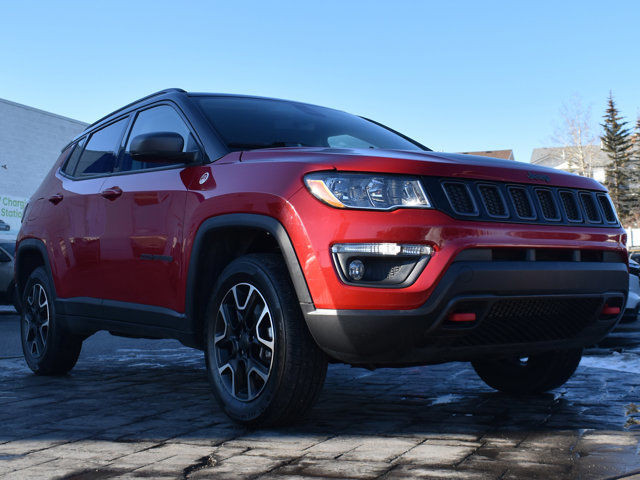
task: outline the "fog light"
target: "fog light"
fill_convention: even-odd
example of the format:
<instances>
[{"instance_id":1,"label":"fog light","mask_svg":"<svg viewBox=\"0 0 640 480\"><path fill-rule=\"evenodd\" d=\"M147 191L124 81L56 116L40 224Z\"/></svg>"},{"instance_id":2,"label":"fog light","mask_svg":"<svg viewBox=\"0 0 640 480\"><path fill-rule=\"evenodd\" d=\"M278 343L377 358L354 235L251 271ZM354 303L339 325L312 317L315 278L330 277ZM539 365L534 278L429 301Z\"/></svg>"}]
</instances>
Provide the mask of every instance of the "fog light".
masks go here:
<instances>
[{"instance_id":1,"label":"fog light","mask_svg":"<svg viewBox=\"0 0 640 480\"><path fill-rule=\"evenodd\" d=\"M434 252L433 246L420 244L380 243L340 243L331 245L331 253L338 275L343 282L351 285L364 286L375 286L393 288L401 288L411 285L417 278L426 266Z\"/></svg>"},{"instance_id":2,"label":"fog light","mask_svg":"<svg viewBox=\"0 0 640 480\"><path fill-rule=\"evenodd\" d=\"M350 262L348 266L348 274L351 279L357 281L361 280L364 277L365 269L364 263L360 260L356 259Z\"/></svg>"}]
</instances>

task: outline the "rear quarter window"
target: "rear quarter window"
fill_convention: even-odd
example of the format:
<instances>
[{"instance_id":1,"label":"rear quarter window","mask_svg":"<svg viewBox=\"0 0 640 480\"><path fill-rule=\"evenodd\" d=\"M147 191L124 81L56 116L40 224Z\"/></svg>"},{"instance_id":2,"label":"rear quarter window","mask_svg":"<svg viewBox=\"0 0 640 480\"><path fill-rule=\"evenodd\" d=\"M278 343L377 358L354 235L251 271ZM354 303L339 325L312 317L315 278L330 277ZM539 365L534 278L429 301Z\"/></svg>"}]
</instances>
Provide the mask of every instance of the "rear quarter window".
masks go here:
<instances>
[{"instance_id":1,"label":"rear quarter window","mask_svg":"<svg viewBox=\"0 0 640 480\"><path fill-rule=\"evenodd\" d=\"M128 118L124 118L105 127L94 132L90 137L82 151L71 175L75 177L83 177L111 173L114 169L116 162L117 154L124 131L127 124Z\"/></svg>"},{"instance_id":2,"label":"rear quarter window","mask_svg":"<svg viewBox=\"0 0 640 480\"><path fill-rule=\"evenodd\" d=\"M72 146L73 150L71 154L65 164L63 165L62 172L67 175L72 176L74 172L83 149L86 142L86 136L77 142Z\"/></svg>"}]
</instances>

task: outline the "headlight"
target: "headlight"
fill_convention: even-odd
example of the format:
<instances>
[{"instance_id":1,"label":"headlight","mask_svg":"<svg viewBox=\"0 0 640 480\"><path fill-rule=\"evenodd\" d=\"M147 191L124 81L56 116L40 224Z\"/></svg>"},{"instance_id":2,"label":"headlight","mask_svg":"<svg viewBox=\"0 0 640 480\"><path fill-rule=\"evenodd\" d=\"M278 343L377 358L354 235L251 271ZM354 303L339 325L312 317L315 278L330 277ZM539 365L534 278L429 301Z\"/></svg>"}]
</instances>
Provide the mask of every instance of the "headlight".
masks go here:
<instances>
[{"instance_id":1,"label":"headlight","mask_svg":"<svg viewBox=\"0 0 640 480\"><path fill-rule=\"evenodd\" d=\"M419 179L414 177L383 174L369 174L334 172L315 172L306 175L304 179L306 186L315 197L327 204L337 208L345 208L387 210L398 208L432 208Z\"/></svg>"}]
</instances>

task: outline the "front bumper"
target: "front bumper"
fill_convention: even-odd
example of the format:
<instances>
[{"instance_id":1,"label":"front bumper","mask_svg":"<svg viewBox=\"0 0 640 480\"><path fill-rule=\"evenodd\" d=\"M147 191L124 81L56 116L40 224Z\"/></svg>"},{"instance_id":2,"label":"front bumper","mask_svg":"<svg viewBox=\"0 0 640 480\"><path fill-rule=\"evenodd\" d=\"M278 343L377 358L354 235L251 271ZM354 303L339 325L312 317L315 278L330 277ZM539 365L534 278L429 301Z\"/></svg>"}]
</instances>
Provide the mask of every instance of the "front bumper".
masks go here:
<instances>
[{"instance_id":1,"label":"front bumper","mask_svg":"<svg viewBox=\"0 0 640 480\"><path fill-rule=\"evenodd\" d=\"M616 306L623 310L626 300L629 278L626 264L622 262L586 261L548 262L544 261L453 261L425 303L414 310L339 310L303 308L306 321L316 342L331 358L348 363L372 366L393 366L461 361L483 357L515 354L523 356L545 350L586 346L598 341L614 328L621 315L602 315L603 306ZM477 320L470 325L455 325L448 321L450 312L474 310Z\"/></svg>"}]
</instances>

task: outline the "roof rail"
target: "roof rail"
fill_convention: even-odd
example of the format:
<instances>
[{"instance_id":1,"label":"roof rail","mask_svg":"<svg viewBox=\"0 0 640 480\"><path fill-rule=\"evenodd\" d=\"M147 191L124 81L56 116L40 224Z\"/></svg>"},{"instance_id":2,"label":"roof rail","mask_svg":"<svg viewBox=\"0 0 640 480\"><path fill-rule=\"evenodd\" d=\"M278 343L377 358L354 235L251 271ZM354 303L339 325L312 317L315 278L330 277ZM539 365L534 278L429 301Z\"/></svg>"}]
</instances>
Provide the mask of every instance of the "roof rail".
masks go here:
<instances>
[{"instance_id":1,"label":"roof rail","mask_svg":"<svg viewBox=\"0 0 640 480\"><path fill-rule=\"evenodd\" d=\"M136 100L102 117L96 121L87 126L84 131L89 129L116 113L126 109L140 102L156 96L172 92L185 93L187 92L180 88L169 88L164 90L156 92Z\"/></svg>"}]
</instances>

